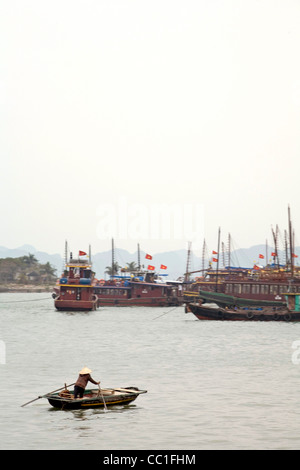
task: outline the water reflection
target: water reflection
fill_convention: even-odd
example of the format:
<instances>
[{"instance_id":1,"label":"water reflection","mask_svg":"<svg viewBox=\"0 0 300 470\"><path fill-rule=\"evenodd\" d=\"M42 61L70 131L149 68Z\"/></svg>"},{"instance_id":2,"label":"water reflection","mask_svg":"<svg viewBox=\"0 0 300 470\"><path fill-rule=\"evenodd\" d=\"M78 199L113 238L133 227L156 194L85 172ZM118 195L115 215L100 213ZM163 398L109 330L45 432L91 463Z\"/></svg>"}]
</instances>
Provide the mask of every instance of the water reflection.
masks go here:
<instances>
[{"instance_id":1,"label":"water reflection","mask_svg":"<svg viewBox=\"0 0 300 470\"><path fill-rule=\"evenodd\" d=\"M58 408L50 407L48 409L49 412L54 413L65 413L69 415L69 416L73 415L75 419L84 421L95 417L96 416L108 415L115 414L119 414L131 412L139 408L136 404L129 404L127 405L121 405L109 406L106 411L104 408L91 409L93 408L87 409L80 409L74 410L70 409L62 410Z\"/></svg>"}]
</instances>

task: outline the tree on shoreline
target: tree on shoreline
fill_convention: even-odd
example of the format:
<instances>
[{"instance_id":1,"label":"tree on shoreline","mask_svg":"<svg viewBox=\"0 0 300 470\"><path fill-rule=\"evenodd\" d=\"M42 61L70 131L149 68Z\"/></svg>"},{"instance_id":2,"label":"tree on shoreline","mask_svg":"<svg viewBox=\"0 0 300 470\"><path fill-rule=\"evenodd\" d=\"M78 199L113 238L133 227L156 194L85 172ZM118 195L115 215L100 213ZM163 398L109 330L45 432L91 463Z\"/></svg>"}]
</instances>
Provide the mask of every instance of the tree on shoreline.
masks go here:
<instances>
[{"instance_id":1,"label":"tree on shoreline","mask_svg":"<svg viewBox=\"0 0 300 470\"><path fill-rule=\"evenodd\" d=\"M111 276L113 275L117 275L119 271L120 267L116 261L113 265L114 266L107 266L105 270L105 273Z\"/></svg>"},{"instance_id":2,"label":"tree on shoreline","mask_svg":"<svg viewBox=\"0 0 300 470\"><path fill-rule=\"evenodd\" d=\"M30 283L39 284L43 284L55 282L56 278L55 272L56 270L49 262L42 264L38 262L34 255L30 254L28 256L24 256L17 258L0 258L0 283L11 283L26 284Z\"/></svg>"},{"instance_id":3,"label":"tree on shoreline","mask_svg":"<svg viewBox=\"0 0 300 470\"><path fill-rule=\"evenodd\" d=\"M127 263L127 267L125 269L130 272L133 272L137 270L137 267L136 262L130 262L128 263L127 261L126 265Z\"/></svg>"},{"instance_id":4,"label":"tree on shoreline","mask_svg":"<svg viewBox=\"0 0 300 470\"><path fill-rule=\"evenodd\" d=\"M38 263L38 261L35 256L35 255L30 253L27 255L25 255L20 258L21 259L22 259L25 264L29 266L32 266Z\"/></svg>"}]
</instances>

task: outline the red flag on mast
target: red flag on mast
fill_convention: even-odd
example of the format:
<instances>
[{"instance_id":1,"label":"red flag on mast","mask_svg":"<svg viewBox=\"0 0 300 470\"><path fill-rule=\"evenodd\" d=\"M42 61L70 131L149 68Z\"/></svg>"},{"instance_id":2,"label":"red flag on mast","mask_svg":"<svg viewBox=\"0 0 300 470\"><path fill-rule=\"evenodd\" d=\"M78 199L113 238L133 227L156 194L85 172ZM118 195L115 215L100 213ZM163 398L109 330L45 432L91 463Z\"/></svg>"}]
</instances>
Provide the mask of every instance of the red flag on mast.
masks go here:
<instances>
[{"instance_id":1,"label":"red flag on mast","mask_svg":"<svg viewBox=\"0 0 300 470\"><path fill-rule=\"evenodd\" d=\"M79 251L79 256L83 256L88 254L87 253L83 251Z\"/></svg>"},{"instance_id":2,"label":"red flag on mast","mask_svg":"<svg viewBox=\"0 0 300 470\"><path fill-rule=\"evenodd\" d=\"M152 256L148 254L146 254L145 258L151 260L152 260Z\"/></svg>"},{"instance_id":3,"label":"red flag on mast","mask_svg":"<svg viewBox=\"0 0 300 470\"><path fill-rule=\"evenodd\" d=\"M162 264L161 263L160 269L167 269L167 266L166 266Z\"/></svg>"},{"instance_id":4,"label":"red flag on mast","mask_svg":"<svg viewBox=\"0 0 300 470\"><path fill-rule=\"evenodd\" d=\"M155 267L150 265L148 265L147 269L152 271L155 270Z\"/></svg>"}]
</instances>

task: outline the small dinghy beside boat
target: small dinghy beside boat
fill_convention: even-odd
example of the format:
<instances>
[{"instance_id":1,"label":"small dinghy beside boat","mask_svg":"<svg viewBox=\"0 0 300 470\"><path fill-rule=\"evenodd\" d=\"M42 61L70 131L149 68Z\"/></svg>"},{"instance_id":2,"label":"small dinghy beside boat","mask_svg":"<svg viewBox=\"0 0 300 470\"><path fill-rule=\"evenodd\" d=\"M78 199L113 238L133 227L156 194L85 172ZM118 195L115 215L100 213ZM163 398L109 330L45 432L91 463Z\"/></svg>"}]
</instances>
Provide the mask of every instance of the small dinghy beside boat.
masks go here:
<instances>
[{"instance_id":1,"label":"small dinghy beside boat","mask_svg":"<svg viewBox=\"0 0 300 470\"><path fill-rule=\"evenodd\" d=\"M61 409L76 409L99 408L105 408L109 406L120 405L127 405L136 399L139 395L148 392L145 390L140 390L135 387L128 387L124 388L116 388L94 389L85 390L83 397L74 399L74 394L66 389L58 393L50 393L42 396L48 400L51 406Z\"/></svg>"}]
</instances>

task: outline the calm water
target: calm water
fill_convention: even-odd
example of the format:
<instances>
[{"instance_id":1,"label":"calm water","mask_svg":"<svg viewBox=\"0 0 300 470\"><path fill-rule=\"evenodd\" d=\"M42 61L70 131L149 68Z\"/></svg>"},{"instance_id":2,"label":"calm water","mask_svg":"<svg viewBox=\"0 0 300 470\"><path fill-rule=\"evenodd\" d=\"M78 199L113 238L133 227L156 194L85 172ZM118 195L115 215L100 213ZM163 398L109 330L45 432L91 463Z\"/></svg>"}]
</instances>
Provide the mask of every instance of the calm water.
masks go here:
<instances>
[{"instance_id":1,"label":"calm water","mask_svg":"<svg viewBox=\"0 0 300 470\"><path fill-rule=\"evenodd\" d=\"M185 315L183 307L171 308L123 308L105 307L90 313L65 313L56 311L50 294L0 294L0 335L2 354L0 367L1 381L1 412L0 449L141 449L190 450L213 449L300 449L300 366L292 362L292 343L300 339L300 324L245 322L236 323L199 321L190 313ZM112 408L108 410L60 411L50 407L47 400L40 399L25 407L20 407L23 403L76 380L79 371L85 364L93 370L92 376L104 387L136 386L149 391L128 406Z\"/></svg>"}]
</instances>

